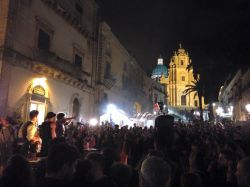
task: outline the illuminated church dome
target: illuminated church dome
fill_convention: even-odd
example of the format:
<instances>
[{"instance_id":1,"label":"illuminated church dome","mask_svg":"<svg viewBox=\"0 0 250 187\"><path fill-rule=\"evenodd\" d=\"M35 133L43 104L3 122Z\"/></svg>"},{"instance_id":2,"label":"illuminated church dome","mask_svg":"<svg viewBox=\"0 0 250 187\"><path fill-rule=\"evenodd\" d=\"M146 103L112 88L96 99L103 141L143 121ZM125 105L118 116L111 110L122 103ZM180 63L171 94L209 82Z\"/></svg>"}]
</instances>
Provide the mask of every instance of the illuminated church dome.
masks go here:
<instances>
[{"instance_id":1,"label":"illuminated church dome","mask_svg":"<svg viewBox=\"0 0 250 187\"><path fill-rule=\"evenodd\" d=\"M158 58L158 62L157 66L153 69L151 77L152 79L156 79L161 77L163 76L167 77L168 75L168 71L167 67L163 64L163 58L159 57L161 58Z\"/></svg>"}]
</instances>

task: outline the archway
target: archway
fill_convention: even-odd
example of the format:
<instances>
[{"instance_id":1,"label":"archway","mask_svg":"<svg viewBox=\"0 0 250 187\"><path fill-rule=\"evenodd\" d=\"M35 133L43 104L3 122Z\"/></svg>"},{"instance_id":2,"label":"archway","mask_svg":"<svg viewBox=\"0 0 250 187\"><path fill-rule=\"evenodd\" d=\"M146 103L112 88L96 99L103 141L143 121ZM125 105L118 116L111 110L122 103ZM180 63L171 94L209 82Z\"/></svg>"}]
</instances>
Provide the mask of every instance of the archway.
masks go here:
<instances>
[{"instance_id":1,"label":"archway","mask_svg":"<svg viewBox=\"0 0 250 187\"><path fill-rule=\"evenodd\" d=\"M80 110L80 103L78 99L79 98L74 98L73 102L72 111L72 115L75 116L79 116Z\"/></svg>"},{"instance_id":2,"label":"archway","mask_svg":"<svg viewBox=\"0 0 250 187\"><path fill-rule=\"evenodd\" d=\"M27 111L27 116L26 116L28 119L28 115L30 111L35 110L39 111L38 119L38 123L39 125L44 121L45 115L47 111L48 99L48 90L46 80L48 79L44 78L35 78L29 86L27 91L29 95L28 99L28 103L26 111Z\"/></svg>"}]
</instances>

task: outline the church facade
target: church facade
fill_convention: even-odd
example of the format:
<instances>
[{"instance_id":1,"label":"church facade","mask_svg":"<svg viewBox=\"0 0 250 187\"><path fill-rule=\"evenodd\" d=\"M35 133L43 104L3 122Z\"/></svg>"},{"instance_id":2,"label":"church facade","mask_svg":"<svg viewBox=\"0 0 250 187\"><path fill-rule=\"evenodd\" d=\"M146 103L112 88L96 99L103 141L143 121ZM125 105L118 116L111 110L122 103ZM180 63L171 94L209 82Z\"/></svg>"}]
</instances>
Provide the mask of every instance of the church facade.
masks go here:
<instances>
[{"instance_id":1,"label":"church facade","mask_svg":"<svg viewBox=\"0 0 250 187\"><path fill-rule=\"evenodd\" d=\"M193 74L193 69L191 68L188 70L187 68L191 62L191 60L187 52L184 50L180 44L178 51L174 52L174 54L171 59L169 63L169 69L165 68L161 69L164 71L156 73L156 70L159 65L159 63L165 67L167 66L163 65L163 60L158 60L158 64L156 68L154 70L152 74L151 78L156 80L165 85L166 89L167 100L168 106L174 108L182 110L188 110L195 109L199 107L199 103L198 96L196 96L195 92L190 93L186 95L185 90L187 89L187 85L192 85L194 80L195 80ZM202 103L204 107L204 98L202 98Z\"/></svg>"}]
</instances>

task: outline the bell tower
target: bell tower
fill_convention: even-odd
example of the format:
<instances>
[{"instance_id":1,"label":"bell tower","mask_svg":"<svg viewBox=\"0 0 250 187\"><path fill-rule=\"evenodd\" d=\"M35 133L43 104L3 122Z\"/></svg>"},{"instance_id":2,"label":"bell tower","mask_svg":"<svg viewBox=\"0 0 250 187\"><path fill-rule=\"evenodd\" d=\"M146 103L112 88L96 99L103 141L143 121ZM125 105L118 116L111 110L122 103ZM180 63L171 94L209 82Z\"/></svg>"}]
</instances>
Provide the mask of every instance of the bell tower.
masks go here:
<instances>
[{"instance_id":1,"label":"bell tower","mask_svg":"<svg viewBox=\"0 0 250 187\"><path fill-rule=\"evenodd\" d=\"M191 60L187 51L183 48L181 42L179 45L179 50L175 51L170 61L169 66L169 73L167 78L168 86L167 91L168 89L168 101L169 106L188 109L189 108L197 108L199 105L197 96L195 96L195 93L191 93L187 95L184 94L184 90L185 91L187 87L185 86L192 84L192 81L194 81L193 73L193 69L188 70L187 68L191 61Z\"/></svg>"}]
</instances>

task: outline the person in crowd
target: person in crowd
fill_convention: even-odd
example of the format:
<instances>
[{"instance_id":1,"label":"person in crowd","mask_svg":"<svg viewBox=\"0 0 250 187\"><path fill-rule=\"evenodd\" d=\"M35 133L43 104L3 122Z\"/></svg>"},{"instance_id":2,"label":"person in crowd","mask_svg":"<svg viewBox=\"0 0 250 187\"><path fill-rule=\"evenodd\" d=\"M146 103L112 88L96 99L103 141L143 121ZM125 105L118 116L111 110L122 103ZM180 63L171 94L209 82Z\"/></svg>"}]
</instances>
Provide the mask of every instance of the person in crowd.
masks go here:
<instances>
[{"instance_id":1,"label":"person in crowd","mask_svg":"<svg viewBox=\"0 0 250 187\"><path fill-rule=\"evenodd\" d=\"M55 137L56 139L56 130L55 132L56 126L56 114L52 112L48 112L46 116L45 120L41 125L39 130L40 132L40 136L42 140L42 144L41 151L40 155L43 156L47 156L49 147L51 143L51 142Z\"/></svg>"},{"instance_id":2,"label":"person in crowd","mask_svg":"<svg viewBox=\"0 0 250 187\"><path fill-rule=\"evenodd\" d=\"M94 175L93 164L90 160L80 160L77 164L76 171L74 175L74 181L73 186L76 187L83 187L81 186L89 187L91 186L93 181L91 180Z\"/></svg>"},{"instance_id":3,"label":"person in crowd","mask_svg":"<svg viewBox=\"0 0 250 187\"><path fill-rule=\"evenodd\" d=\"M85 149L90 149L95 147L96 146L96 142L95 138L92 133L90 133L84 138L83 143L84 150Z\"/></svg>"},{"instance_id":4,"label":"person in crowd","mask_svg":"<svg viewBox=\"0 0 250 187\"><path fill-rule=\"evenodd\" d=\"M140 187L166 187L169 183L170 182L171 170L169 164L162 159L154 156L151 156L143 161L140 171L140 178L139 183L140 181Z\"/></svg>"},{"instance_id":5,"label":"person in crowd","mask_svg":"<svg viewBox=\"0 0 250 187\"><path fill-rule=\"evenodd\" d=\"M174 121L174 117L169 115L160 115L162 116L158 116L155 120L155 136L154 134L155 147L156 151L158 149L164 152L169 152L174 142L174 132L173 127Z\"/></svg>"},{"instance_id":6,"label":"person in crowd","mask_svg":"<svg viewBox=\"0 0 250 187\"><path fill-rule=\"evenodd\" d=\"M14 151L14 146L12 146L14 143L14 132L11 126L8 121L3 118L0 118L0 175L3 168L6 163L7 163L8 159L12 156L12 152Z\"/></svg>"},{"instance_id":7,"label":"person in crowd","mask_svg":"<svg viewBox=\"0 0 250 187\"><path fill-rule=\"evenodd\" d=\"M2 177L0 181L0 186L3 187L34 187L35 185L35 179L32 171L28 162L23 156L19 155L13 155L15 156L11 157L7 164L6 168L4 169Z\"/></svg>"},{"instance_id":8,"label":"person in crowd","mask_svg":"<svg viewBox=\"0 0 250 187\"><path fill-rule=\"evenodd\" d=\"M107 122L101 126L90 126L86 124L82 124L78 127L73 125L68 128L65 137L63 129L56 137L49 125L45 126L42 133L40 133L42 138L44 133L50 137L43 138L44 143L49 138L48 154L48 158L37 164L32 164L32 169L36 174L38 186L67 186L78 187L83 186L87 187L124 186L136 187L143 186L155 186L186 187L190 186L199 187L210 187L219 186L236 187L238 181L238 187L244 187L249 186L249 161L245 157L250 155L249 136L244 130L244 125L241 129L231 124L224 125L193 122L194 123L175 123L173 117L168 115L157 116L155 123L155 127L150 128L137 126L131 127L125 126L121 128L116 127L114 128ZM82 151L84 139L89 139L90 133L95 139L95 153L89 153L82 161L75 163L78 157L78 153L73 146L78 145L79 150ZM64 114L58 115L57 118L61 120L63 127L67 120ZM44 123L49 123L55 119L48 114ZM22 132L27 140L27 126L18 132ZM236 173L236 167L238 161L238 167ZM236 132L241 134L236 136ZM89 149L87 152L94 151ZM86 154L86 150L82 153Z\"/></svg>"},{"instance_id":9,"label":"person in crowd","mask_svg":"<svg viewBox=\"0 0 250 187\"><path fill-rule=\"evenodd\" d=\"M58 143L50 147L47 160L47 168L45 178L40 181L38 185L40 187L66 187L71 186L71 184L75 171L79 154L76 148L72 146L65 143Z\"/></svg>"},{"instance_id":10,"label":"person in crowd","mask_svg":"<svg viewBox=\"0 0 250 187\"><path fill-rule=\"evenodd\" d=\"M250 185L250 157L246 157L248 158L245 158L239 161L237 165L237 169L236 173L238 186L241 187L249 187Z\"/></svg>"},{"instance_id":11,"label":"person in crowd","mask_svg":"<svg viewBox=\"0 0 250 187\"><path fill-rule=\"evenodd\" d=\"M130 167L127 166L123 164L119 163L115 164L111 167L111 177L115 183L115 186L124 187L129 187L131 182L132 176L132 172L130 168Z\"/></svg>"},{"instance_id":12,"label":"person in crowd","mask_svg":"<svg viewBox=\"0 0 250 187\"><path fill-rule=\"evenodd\" d=\"M110 186L110 187L114 186L114 184L110 177L106 176L104 173L105 161L103 156L99 153L90 153L84 158L91 161L92 165L93 172L92 181L93 185L97 187L98 186Z\"/></svg>"},{"instance_id":13,"label":"person in crowd","mask_svg":"<svg viewBox=\"0 0 250 187\"><path fill-rule=\"evenodd\" d=\"M221 150L218 154L218 158L217 162L214 166L214 168L209 168L208 174L210 175L210 179L211 185L217 185L222 187L226 187L230 185L232 186L231 182L232 183L235 183L234 176L232 176L234 168L232 165L234 159L233 156L234 154L230 151L225 150Z\"/></svg>"},{"instance_id":14,"label":"person in crowd","mask_svg":"<svg viewBox=\"0 0 250 187\"><path fill-rule=\"evenodd\" d=\"M106 147L102 149L101 154L103 155L105 164L104 168L104 172L106 175L110 175L110 170L111 166L115 163L116 157L115 152L112 148L108 147Z\"/></svg>"},{"instance_id":15,"label":"person in crowd","mask_svg":"<svg viewBox=\"0 0 250 187\"><path fill-rule=\"evenodd\" d=\"M65 126L69 124L71 120L75 119L75 117L67 118L65 118L65 114L63 113L59 113L57 114L56 129L56 133L57 137L63 137L65 134Z\"/></svg>"},{"instance_id":16,"label":"person in crowd","mask_svg":"<svg viewBox=\"0 0 250 187\"><path fill-rule=\"evenodd\" d=\"M32 110L29 115L30 120L24 123L21 127L17 136L23 140L22 150L22 154L25 156L28 156L29 151L32 155L32 156L36 155L37 152L40 152L40 149L42 141L39 135L38 128L38 118L39 112L36 110Z\"/></svg>"},{"instance_id":17,"label":"person in crowd","mask_svg":"<svg viewBox=\"0 0 250 187\"><path fill-rule=\"evenodd\" d=\"M200 175L193 173L186 173L188 174L184 174L181 179L181 187L204 187L202 180L200 176Z\"/></svg>"}]
</instances>

